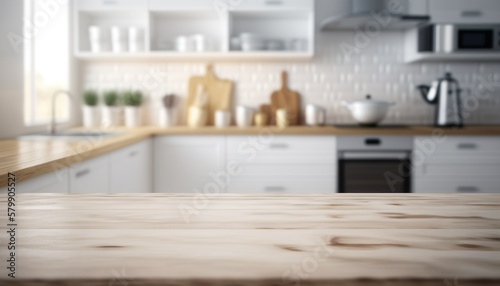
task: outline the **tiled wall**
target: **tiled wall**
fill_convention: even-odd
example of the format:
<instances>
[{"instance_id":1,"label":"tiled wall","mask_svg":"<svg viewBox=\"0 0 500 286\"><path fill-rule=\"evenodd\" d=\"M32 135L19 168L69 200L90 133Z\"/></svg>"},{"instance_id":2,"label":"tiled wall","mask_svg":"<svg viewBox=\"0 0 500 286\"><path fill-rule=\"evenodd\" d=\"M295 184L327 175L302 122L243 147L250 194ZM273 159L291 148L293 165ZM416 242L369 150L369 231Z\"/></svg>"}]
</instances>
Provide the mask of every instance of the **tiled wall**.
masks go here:
<instances>
[{"instance_id":1,"label":"tiled wall","mask_svg":"<svg viewBox=\"0 0 500 286\"><path fill-rule=\"evenodd\" d=\"M434 107L424 102L415 86L423 83L428 84L446 71L451 71L465 89L464 98L466 124L500 124L500 63L450 62L442 62L407 64L403 63L404 49L402 32L384 32L372 40L369 45L347 58L340 49L340 43L354 44L354 32L337 32L335 33L319 33L316 39L316 56L312 61L284 62L214 62L215 73L220 77L233 80L235 84L234 100L236 104L256 106L269 101L271 92L280 87L280 72L286 69L289 73L289 87L300 92L303 104L310 103L319 104L327 108L329 123L349 123L353 122L347 110L340 104L342 100L355 100L363 98L367 94L371 94L373 98L396 102L384 123L421 124L432 124L434 115ZM190 76L204 73L204 62L138 62L95 62L83 63L81 67L82 88L94 88L99 90L114 89L141 88L148 96L148 102L145 106L148 122L155 124L157 111L161 104L161 98L164 94L173 93L184 98L187 88L187 81ZM486 88L482 86L485 82L489 84Z\"/></svg>"}]
</instances>

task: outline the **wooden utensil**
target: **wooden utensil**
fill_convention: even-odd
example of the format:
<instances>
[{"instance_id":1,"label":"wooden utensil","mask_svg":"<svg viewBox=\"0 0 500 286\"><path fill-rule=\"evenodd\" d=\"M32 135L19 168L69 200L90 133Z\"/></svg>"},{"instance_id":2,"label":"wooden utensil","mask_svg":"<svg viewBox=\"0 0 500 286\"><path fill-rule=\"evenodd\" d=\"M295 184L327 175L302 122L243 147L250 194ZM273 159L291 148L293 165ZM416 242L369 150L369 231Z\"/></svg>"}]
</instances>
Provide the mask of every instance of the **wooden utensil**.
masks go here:
<instances>
[{"instance_id":1,"label":"wooden utensil","mask_svg":"<svg viewBox=\"0 0 500 286\"><path fill-rule=\"evenodd\" d=\"M290 90L287 86L287 72L283 71L281 75L281 79L282 83L281 89L276 91L271 94L271 113L270 111L271 124L276 124L276 110L283 108L287 110L288 120L288 125L292 126L295 125L299 125L300 121L300 96L297 92Z\"/></svg>"},{"instance_id":2,"label":"wooden utensil","mask_svg":"<svg viewBox=\"0 0 500 286\"><path fill-rule=\"evenodd\" d=\"M219 79L214 75L212 65L207 65L206 70L206 74L203 76L195 76L191 77L188 83L188 93L186 101L186 121L187 119L189 107L193 105L196 99L197 86L202 85L204 86L206 95L208 119L206 124L213 125L214 123L214 114L216 110L231 110L231 100L233 83L228 80L223 80Z\"/></svg>"}]
</instances>

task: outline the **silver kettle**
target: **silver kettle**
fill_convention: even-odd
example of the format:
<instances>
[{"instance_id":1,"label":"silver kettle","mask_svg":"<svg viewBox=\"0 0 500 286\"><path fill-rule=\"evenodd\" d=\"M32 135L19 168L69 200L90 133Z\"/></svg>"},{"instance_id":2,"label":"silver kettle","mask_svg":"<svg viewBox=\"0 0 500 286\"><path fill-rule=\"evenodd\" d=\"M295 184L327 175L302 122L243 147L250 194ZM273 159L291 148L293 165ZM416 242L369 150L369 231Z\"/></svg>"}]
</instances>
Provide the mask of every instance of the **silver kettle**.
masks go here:
<instances>
[{"instance_id":1,"label":"silver kettle","mask_svg":"<svg viewBox=\"0 0 500 286\"><path fill-rule=\"evenodd\" d=\"M432 86L422 85L417 86L421 93L425 101L431 104L437 104L435 119L435 125L441 127L463 127L463 122L461 100L461 90L458 81L452 77L451 73L445 73L444 77L432 82Z\"/></svg>"}]
</instances>

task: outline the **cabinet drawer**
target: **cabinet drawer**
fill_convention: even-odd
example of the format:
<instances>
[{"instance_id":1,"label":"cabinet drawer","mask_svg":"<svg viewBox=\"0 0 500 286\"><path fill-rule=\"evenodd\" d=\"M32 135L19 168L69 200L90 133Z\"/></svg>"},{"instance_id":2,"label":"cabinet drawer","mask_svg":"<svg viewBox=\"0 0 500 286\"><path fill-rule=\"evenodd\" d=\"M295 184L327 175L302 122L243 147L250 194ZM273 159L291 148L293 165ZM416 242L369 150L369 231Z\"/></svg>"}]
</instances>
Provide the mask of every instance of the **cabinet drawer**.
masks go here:
<instances>
[{"instance_id":1,"label":"cabinet drawer","mask_svg":"<svg viewBox=\"0 0 500 286\"><path fill-rule=\"evenodd\" d=\"M245 177L249 179L253 178L268 177L298 177L306 179L311 179L323 176L324 177L336 176L336 169L334 164L301 165L289 164L240 164L240 173L234 177Z\"/></svg>"},{"instance_id":2,"label":"cabinet drawer","mask_svg":"<svg viewBox=\"0 0 500 286\"><path fill-rule=\"evenodd\" d=\"M417 193L500 193L500 181L471 180L429 180L425 181L416 181L414 185L414 192Z\"/></svg>"},{"instance_id":3,"label":"cabinet drawer","mask_svg":"<svg viewBox=\"0 0 500 286\"><path fill-rule=\"evenodd\" d=\"M77 3L77 9L81 11L92 11L115 10L129 10L140 9L147 10L147 1L141 0L79 0Z\"/></svg>"},{"instance_id":4,"label":"cabinet drawer","mask_svg":"<svg viewBox=\"0 0 500 286\"><path fill-rule=\"evenodd\" d=\"M477 165L469 164L451 164L432 164L426 165L419 169L416 169L424 176L463 176L474 175L479 177L486 176L498 176L500 173L500 164L494 164L490 165L486 164Z\"/></svg>"},{"instance_id":5,"label":"cabinet drawer","mask_svg":"<svg viewBox=\"0 0 500 286\"><path fill-rule=\"evenodd\" d=\"M70 193L109 193L109 156L102 156L81 163L70 168Z\"/></svg>"},{"instance_id":6,"label":"cabinet drawer","mask_svg":"<svg viewBox=\"0 0 500 286\"><path fill-rule=\"evenodd\" d=\"M229 184L227 189L229 193L302 193L306 194L325 193L333 193L335 190L335 183L334 176L328 177L323 177L312 180L306 180L291 176L287 178L268 178L264 179L260 178L234 179Z\"/></svg>"},{"instance_id":7,"label":"cabinet drawer","mask_svg":"<svg viewBox=\"0 0 500 286\"><path fill-rule=\"evenodd\" d=\"M309 162L322 163L320 162L329 163L335 161L336 153L335 137L325 136L309 136L305 137L293 136L275 136L269 137L249 136L245 137L241 136L230 136L227 141L228 147L228 160L236 160L244 162L272 162L289 163L293 162L304 163Z\"/></svg>"},{"instance_id":8,"label":"cabinet drawer","mask_svg":"<svg viewBox=\"0 0 500 286\"><path fill-rule=\"evenodd\" d=\"M496 156L500 157L500 152L499 148L500 144L500 138L494 137L466 136L448 136L447 138L443 138L441 142L437 142L431 137L416 137L414 146L415 150L426 154L430 156L462 156L460 157L469 156L481 156L482 152L486 152L489 154L482 154L489 156ZM455 154L448 154L453 153Z\"/></svg>"},{"instance_id":9,"label":"cabinet drawer","mask_svg":"<svg viewBox=\"0 0 500 286\"><path fill-rule=\"evenodd\" d=\"M147 153L151 151L152 146L152 142L148 140L142 142L131 145L114 152L110 155L110 159L112 164L117 161L120 161L126 159L130 159L139 158L142 156L147 156L148 154Z\"/></svg>"}]
</instances>

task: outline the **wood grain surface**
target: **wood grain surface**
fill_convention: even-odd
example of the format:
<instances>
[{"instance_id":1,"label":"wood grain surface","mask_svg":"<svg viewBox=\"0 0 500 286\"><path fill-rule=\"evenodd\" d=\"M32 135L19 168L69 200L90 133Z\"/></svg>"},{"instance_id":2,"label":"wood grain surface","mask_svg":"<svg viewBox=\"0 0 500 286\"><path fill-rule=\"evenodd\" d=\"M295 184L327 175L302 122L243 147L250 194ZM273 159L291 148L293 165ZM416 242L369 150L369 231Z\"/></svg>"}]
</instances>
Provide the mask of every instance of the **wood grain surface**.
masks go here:
<instances>
[{"instance_id":1,"label":"wood grain surface","mask_svg":"<svg viewBox=\"0 0 500 286\"><path fill-rule=\"evenodd\" d=\"M460 129L442 129L425 126L410 126L406 128L339 128L330 126L318 127L293 126L285 128L272 126L245 128L233 127L222 129L213 127L191 128L183 126L169 128L149 127L143 127L132 129L119 128L114 131L121 133L116 137L76 141L49 141L7 140L0 140L0 188L7 185L7 172L15 172L17 181L23 181L69 166L124 147L154 136L173 135L257 135L261 134L306 136L311 135L336 135L343 136L354 135L369 136L386 135L431 136L435 134L443 134L447 136L500 136L500 126L472 126Z\"/></svg>"},{"instance_id":2,"label":"wood grain surface","mask_svg":"<svg viewBox=\"0 0 500 286\"><path fill-rule=\"evenodd\" d=\"M6 279L6 260L0 260L0 285L350 285L438 285L442 286L477 285L500 285L500 195L395 195L338 194L325 196L260 196L223 194L207 196L166 194L120 195L93 195L19 194L17 198L17 279ZM7 246L6 232L3 228L0 237L0 247L3 251ZM0 213L6 213L6 199L4 195L0 199ZM7 226L6 216L0 216L0 226Z\"/></svg>"}]
</instances>

